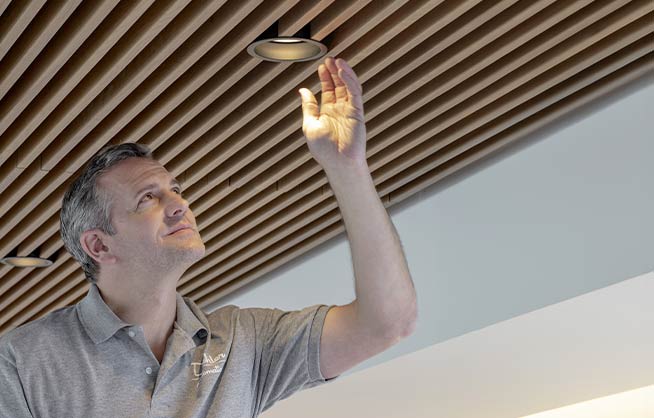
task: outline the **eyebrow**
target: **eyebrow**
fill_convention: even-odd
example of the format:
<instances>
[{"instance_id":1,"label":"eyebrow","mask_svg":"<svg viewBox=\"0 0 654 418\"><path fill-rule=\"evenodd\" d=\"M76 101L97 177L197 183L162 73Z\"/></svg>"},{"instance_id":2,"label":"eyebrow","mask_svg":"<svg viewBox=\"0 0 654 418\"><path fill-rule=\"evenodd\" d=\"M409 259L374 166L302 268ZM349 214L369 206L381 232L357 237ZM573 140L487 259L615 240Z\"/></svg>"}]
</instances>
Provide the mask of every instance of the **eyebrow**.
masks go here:
<instances>
[{"instance_id":1,"label":"eyebrow","mask_svg":"<svg viewBox=\"0 0 654 418\"><path fill-rule=\"evenodd\" d=\"M143 193L148 190L154 189L158 188L158 184L154 183L150 183L139 190L134 196L134 199L138 197ZM176 178L172 178L170 184L170 186L176 186L180 188L180 190L182 189L181 185Z\"/></svg>"}]
</instances>

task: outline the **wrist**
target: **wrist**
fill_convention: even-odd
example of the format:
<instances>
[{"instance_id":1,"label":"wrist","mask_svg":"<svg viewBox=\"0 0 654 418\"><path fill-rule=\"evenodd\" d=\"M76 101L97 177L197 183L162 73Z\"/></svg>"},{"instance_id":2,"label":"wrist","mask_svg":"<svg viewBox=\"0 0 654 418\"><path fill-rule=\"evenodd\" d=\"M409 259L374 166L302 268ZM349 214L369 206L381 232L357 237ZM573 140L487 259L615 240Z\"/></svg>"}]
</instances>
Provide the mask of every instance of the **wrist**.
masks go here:
<instances>
[{"instance_id":1,"label":"wrist","mask_svg":"<svg viewBox=\"0 0 654 418\"><path fill-rule=\"evenodd\" d=\"M363 162L351 161L351 162L337 166L328 167L322 166L325 172L329 182L332 187L335 186L337 187L341 184L350 184L354 182L359 182L363 181L372 183L372 178L368 164L364 160Z\"/></svg>"}]
</instances>

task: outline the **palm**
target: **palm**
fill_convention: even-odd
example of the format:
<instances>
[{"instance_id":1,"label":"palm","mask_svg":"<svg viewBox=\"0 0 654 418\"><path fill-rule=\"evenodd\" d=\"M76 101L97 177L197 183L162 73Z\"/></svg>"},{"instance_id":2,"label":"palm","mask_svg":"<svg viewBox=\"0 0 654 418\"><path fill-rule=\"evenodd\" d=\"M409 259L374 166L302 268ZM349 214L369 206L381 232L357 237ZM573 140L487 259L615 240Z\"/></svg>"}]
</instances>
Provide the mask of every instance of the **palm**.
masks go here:
<instances>
[{"instance_id":1,"label":"palm","mask_svg":"<svg viewBox=\"0 0 654 418\"><path fill-rule=\"evenodd\" d=\"M352 69L339 62L340 70L340 75L333 59L329 58L318 69L322 87L321 104L319 109L315 99L309 90L303 88L303 129L311 154L325 169L336 169L352 163L365 163L366 159L365 140L366 136L360 86Z\"/></svg>"},{"instance_id":2,"label":"palm","mask_svg":"<svg viewBox=\"0 0 654 418\"><path fill-rule=\"evenodd\" d=\"M323 105L320 110L320 115L318 119L312 118L305 121L304 132L307 139L309 148L313 155L318 155L329 158L335 158L339 155L354 160L365 159L365 145L353 139L360 137L365 137L365 125L357 116L355 109L345 103Z\"/></svg>"}]
</instances>

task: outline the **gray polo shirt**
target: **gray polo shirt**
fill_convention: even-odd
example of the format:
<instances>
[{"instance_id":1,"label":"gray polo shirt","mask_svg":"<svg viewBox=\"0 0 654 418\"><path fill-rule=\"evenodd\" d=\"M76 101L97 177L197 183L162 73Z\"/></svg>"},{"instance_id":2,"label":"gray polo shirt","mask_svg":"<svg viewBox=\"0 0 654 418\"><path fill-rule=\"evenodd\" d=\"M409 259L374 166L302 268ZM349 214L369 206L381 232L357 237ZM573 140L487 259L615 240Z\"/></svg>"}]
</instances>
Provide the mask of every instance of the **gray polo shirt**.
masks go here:
<instances>
[{"instance_id":1,"label":"gray polo shirt","mask_svg":"<svg viewBox=\"0 0 654 418\"><path fill-rule=\"evenodd\" d=\"M300 390L326 383L320 371L319 349L323 323L330 306L316 305L292 312L275 309L253 308L242 309L233 305L226 306L206 315L189 299L177 294L177 314L173 332L168 340L162 363L158 362L146 342L142 327L122 322L104 302L96 286L92 284L87 296L76 305L57 310L38 320L16 328L0 338L0 416L16 418L111 417L203 417L232 418L255 417L278 401Z\"/></svg>"}]
</instances>

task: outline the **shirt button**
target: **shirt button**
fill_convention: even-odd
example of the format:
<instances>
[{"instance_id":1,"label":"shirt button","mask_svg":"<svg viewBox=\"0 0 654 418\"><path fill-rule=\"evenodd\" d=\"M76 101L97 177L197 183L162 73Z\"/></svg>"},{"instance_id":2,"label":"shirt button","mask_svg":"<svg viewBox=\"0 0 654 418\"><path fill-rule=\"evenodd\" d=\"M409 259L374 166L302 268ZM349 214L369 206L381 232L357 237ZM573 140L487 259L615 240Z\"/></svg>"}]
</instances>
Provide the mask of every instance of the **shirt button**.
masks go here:
<instances>
[{"instance_id":1,"label":"shirt button","mask_svg":"<svg viewBox=\"0 0 654 418\"><path fill-rule=\"evenodd\" d=\"M128 335L133 338L135 336L135 332L131 330L129 332L128 330Z\"/></svg>"},{"instance_id":2,"label":"shirt button","mask_svg":"<svg viewBox=\"0 0 654 418\"><path fill-rule=\"evenodd\" d=\"M152 372L152 368L150 367L146 367L145 371L146 373L146 374L150 375Z\"/></svg>"}]
</instances>

